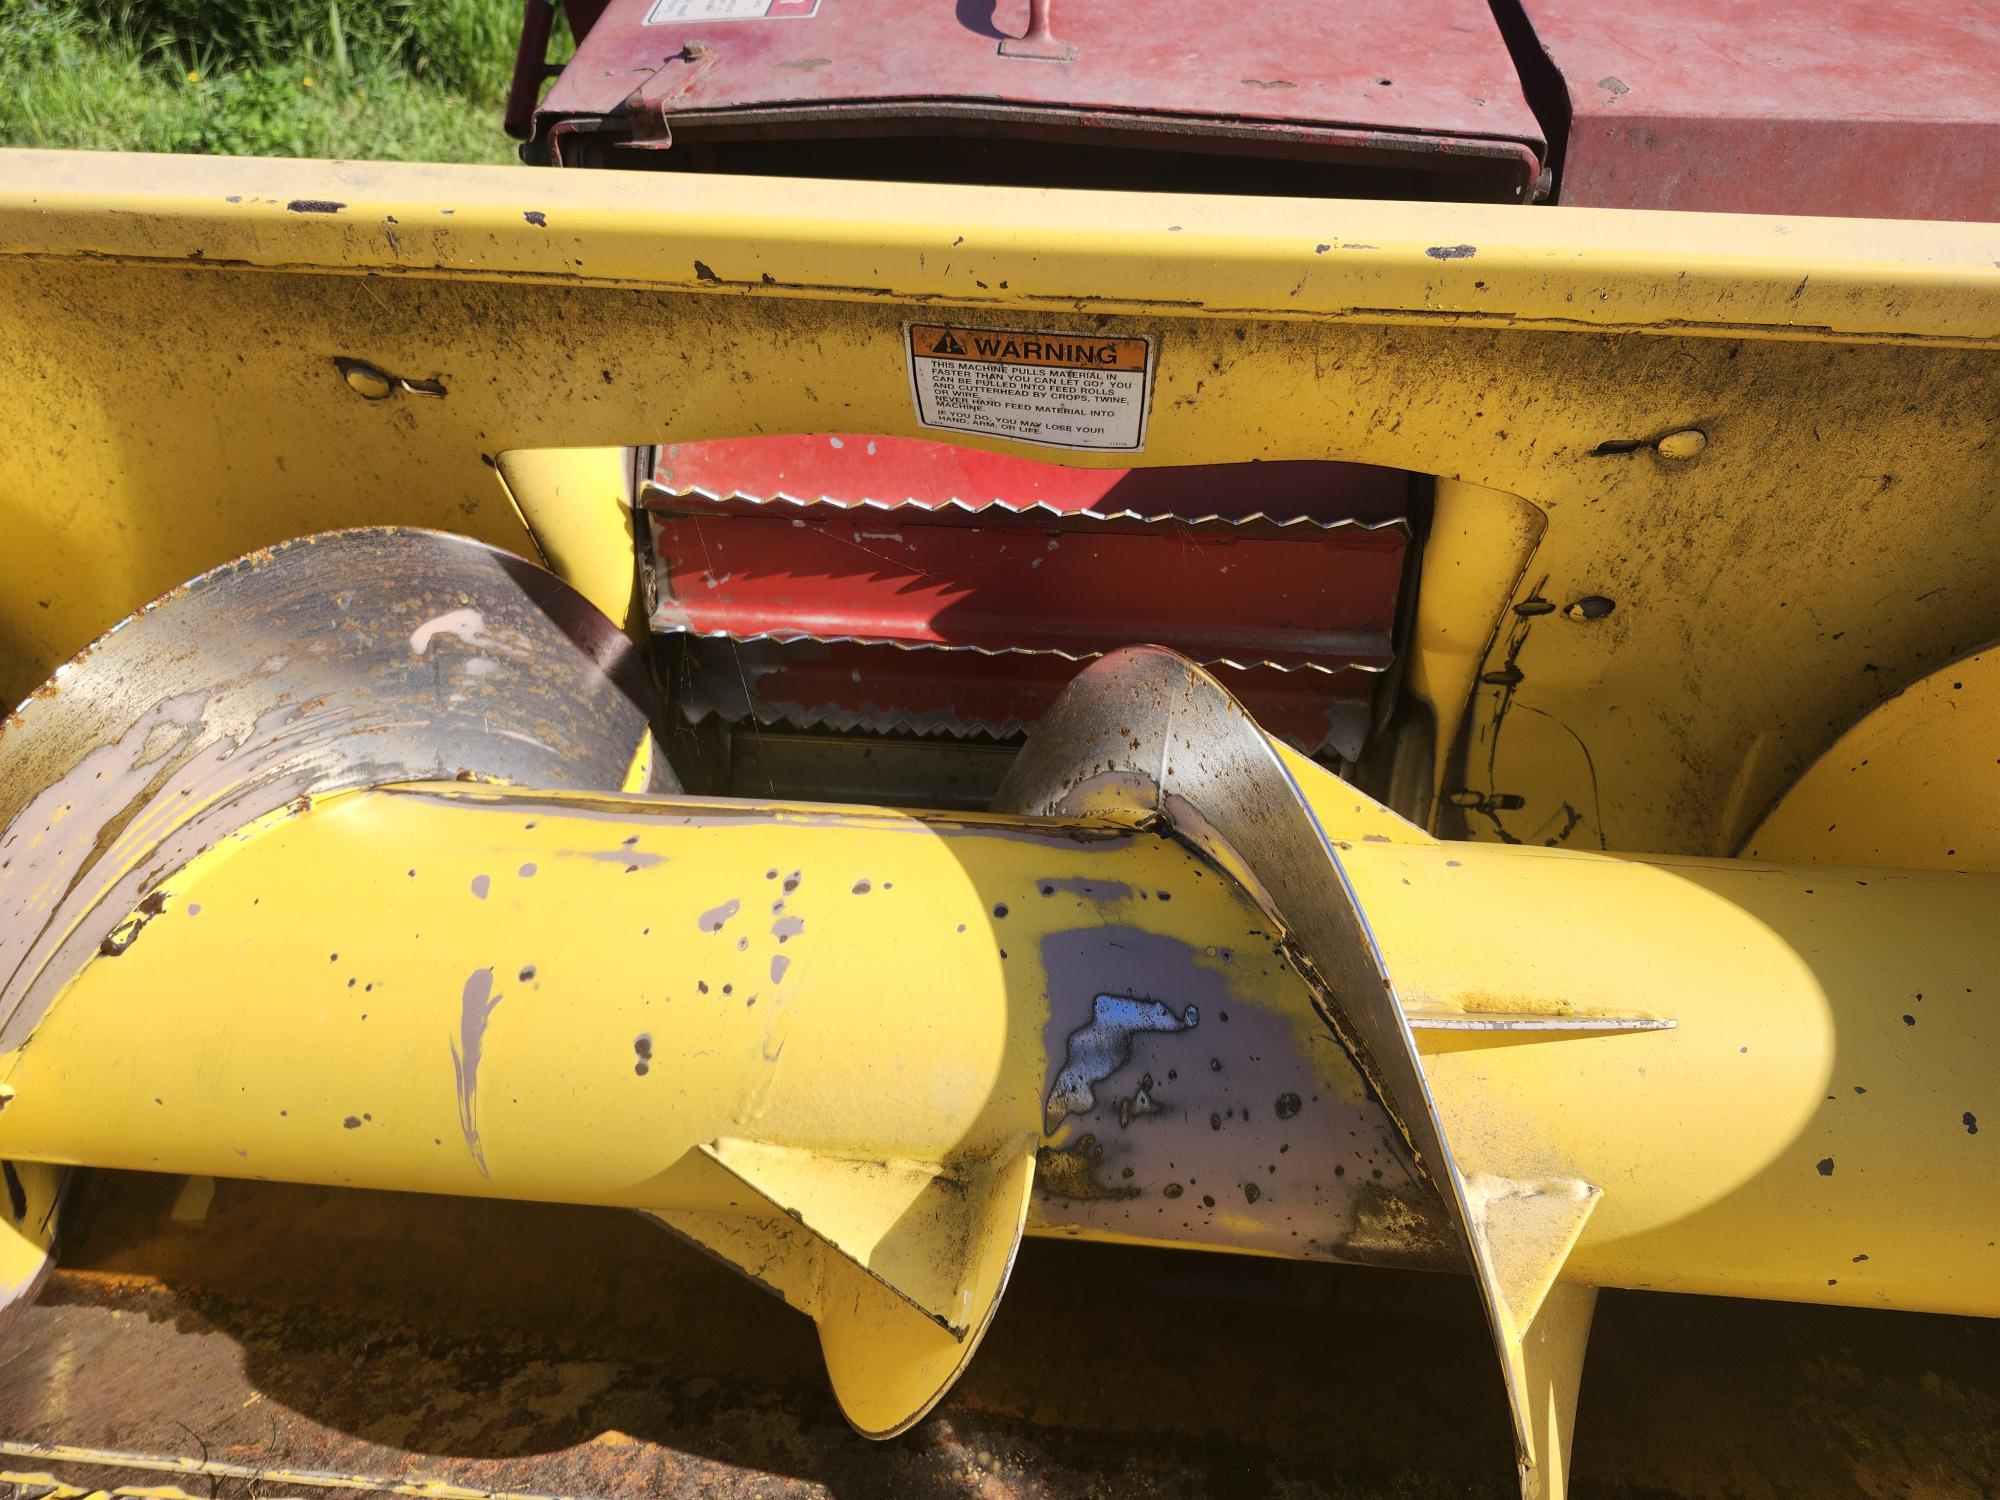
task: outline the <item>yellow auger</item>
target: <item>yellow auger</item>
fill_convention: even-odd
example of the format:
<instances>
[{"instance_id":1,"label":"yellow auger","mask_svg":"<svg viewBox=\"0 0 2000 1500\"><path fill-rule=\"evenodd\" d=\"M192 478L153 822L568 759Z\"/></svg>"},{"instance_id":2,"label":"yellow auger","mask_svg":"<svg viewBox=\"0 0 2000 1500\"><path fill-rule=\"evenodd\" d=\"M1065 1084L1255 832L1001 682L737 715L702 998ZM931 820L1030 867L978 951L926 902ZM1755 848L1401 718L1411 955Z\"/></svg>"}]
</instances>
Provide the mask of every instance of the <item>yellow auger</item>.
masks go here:
<instances>
[{"instance_id":1,"label":"yellow auger","mask_svg":"<svg viewBox=\"0 0 2000 1500\"><path fill-rule=\"evenodd\" d=\"M864 1434L892 1436L933 1406L972 1358L1026 1232L1472 1272L1502 1361L1526 1495L1559 1495L1595 1288L1614 1285L2000 1316L1999 1190L1975 1114L2000 1066L1988 992L2000 961L1993 874L1899 867L1893 848L1831 864L1768 821L1754 859L1716 860L1439 842L1265 735L1206 672L1162 649L1127 650L1084 669L1035 732L988 817L684 797L652 754L644 685L618 629L562 584L477 542L386 530L316 536L218 569L146 609L67 666L0 734L0 1156L8 1160L7 1291L18 1296L47 1256L64 1167L86 1165L627 1207L648 1213L813 1316L841 1407Z\"/></svg>"}]
</instances>

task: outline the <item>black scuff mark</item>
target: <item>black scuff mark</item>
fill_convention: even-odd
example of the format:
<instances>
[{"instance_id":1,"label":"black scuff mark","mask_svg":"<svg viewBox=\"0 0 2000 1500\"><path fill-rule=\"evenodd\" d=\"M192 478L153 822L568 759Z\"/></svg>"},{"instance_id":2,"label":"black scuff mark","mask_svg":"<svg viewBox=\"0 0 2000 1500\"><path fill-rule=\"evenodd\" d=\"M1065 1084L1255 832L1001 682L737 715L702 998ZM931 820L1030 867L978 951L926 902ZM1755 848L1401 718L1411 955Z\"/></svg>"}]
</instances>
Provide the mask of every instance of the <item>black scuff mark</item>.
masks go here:
<instances>
[{"instance_id":1,"label":"black scuff mark","mask_svg":"<svg viewBox=\"0 0 2000 1500\"><path fill-rule=\"evenodd\" d=\"M1496 673L1482 674L1482 679L1500 687L1488 732L1488 751L1485 780L1488 787L1492 787L1497 779L1497 757L1502 729L1514 703L1518 686L1524 675L1518 665L1518 659L1532 630L1535 617L1516 614L1510 626L1503 665ZM1516 844L1523 842L1503 826L1497 814L1498 808L1484 805L1494 799L1483 798L1474 807L1488 817L1502 842ZM1529 591L1529 598L1542 598L1550 575L1544 574Z\"/></svg>"},{"instance_id":2,"label":"black scuff mark","mask_svg":"<svg viewBox=\"0 0 2000 1500\"><path fill-rule=\"evenodd\" d=\"M1424 252L1428 257L1441 261L1473 258L1477 253L1477 247L1467 244L1448 246L1428 246Z\"/></svg>"},{"instance_id":3,"label":"black scuff mark","mask_svg":"<svg viewBox=\"0 0 2000 1500\"><path fill-rule=\"evenodd\" d=\"M1036 1155L1036 1185L1045 1196L1070 1201L1122 1200L1140 1197L1141 1188L1132 1184L1107 1184L1098 1180L1097 1172L1103 1161L1104 1151L1093 1134L1083 1134L1071 1145L1063 1147L1045 1145L1038 1147Z\"/></svg>"},{"instance_id":4,"label":"black scuff mark","mask_svg":"<svg viewBox=\"0 0 2000 1500\"><path fill-rule=\"evenodd\" d=\"M694 259L693 264L694 274L698 280L711 285L720 285L723 281L709 266L699 259Z\"/></svg>"},{"instance_id":5,"label":"black scuff mark","mask_svg":"<svg viewBox=\"0 0 2000 1500\"><path fill-rule=\"evenodd\" d=\"M333 215L342 211L348 206L344 202L319 199L293 199L286 204L287 211L297 213Z\"/></svg>"},{"instance_id":6,"label":"black scuff mark","mask_svg":"<svg viewBox=\"0 0 2000 1500\"><path fill-rule=\"evenodd\" d=\"M540 228L547 228L546 214L542 211L530 210L523 213L524 220L530 225Z\"/></svg>"},{"instance_id":7,"label":"black scuff mark","mask_svg":"<svg viewBox=\"0 0 2000 1500\"><path fill-rule=\"evenodd\" d=\"M1601 852L1608 849L1608 840L1604 827L1598 774L1588 745L1576 731L1564 721L1534 706L1523 704L1521 709L1544 718L1557 725L1575 742L1585 761L1590 786L1593 809L1591 824L1595 831ZM1582 817L1571 804L1566 801L1562 805L1563 811L1568 815L1565 824L1554 837L1555 844L1566 844Z\"/></svg>"}]
</instances>

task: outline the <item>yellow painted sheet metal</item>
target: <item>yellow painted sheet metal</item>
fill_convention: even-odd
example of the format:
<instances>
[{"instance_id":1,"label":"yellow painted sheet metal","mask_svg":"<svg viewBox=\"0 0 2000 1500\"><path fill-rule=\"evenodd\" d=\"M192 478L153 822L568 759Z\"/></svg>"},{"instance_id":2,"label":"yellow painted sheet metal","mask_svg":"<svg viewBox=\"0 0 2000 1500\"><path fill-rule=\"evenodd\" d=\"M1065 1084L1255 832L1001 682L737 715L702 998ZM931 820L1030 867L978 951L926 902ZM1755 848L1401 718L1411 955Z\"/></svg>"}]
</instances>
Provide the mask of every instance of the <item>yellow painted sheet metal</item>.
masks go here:
<instances>
[{"instance_id":1,"label":"yellow painted sheet metal","mask_svg":"<svg viewBox=\"0 0 2000 1500\"><path fill-rule=\"evenodd\" d=\"M900 328L913 311L947 303L971 318L1154 337L1159 357L1146 452L1077 462L1182 463L1326 457L1399 467L1508 497L1547 518L1514 597L1465 599L1463 625L1507 621L1480 667L1463 755L1441 786L1478 838L1715 854L1733 849L1771 797L1868 706L2000 629L1986 562L2000 551L1991 415L2000 392L2000 229L1981 227L1352 202L1331 227L1325 203L957 188L20 153L0 166L0 389L19 425L0 458L0 695L15 696L127 610L209 565L286 536L370 521L448 526L526 551L530 544L492 466L509 451L830 430L916 435ZM337 360L360 360L394 379L381 400L350 386Z\"/></svg>"},{"instance_id":2,"label":"yellow painted sheet metal","mask_svg":"<svg viewBox=\"0 0 2000 1500\"><path fill-rule=\"evenodd\" d=\"M1411 1259L1436 1232L1427 1197L1380 1135L1351 1157L1321 1155L1326 1141L1377 1117L1262 912L1174 839L1087 825L436 787L352 793L264 821L169 880L160 909L121 953L92 961L3 1066L14 1096L0 1117L0 1156L701 1212L783 1212L887 1274L886 1231L919 1201L889 1164L989 1162L1026 1138L1044 1141L1038 1223L1064 1232L1336 1258ZM1632 858L1440 843L1390 822L1341 846L1340 859L1404 1006L1480 1016L1652 1012L1674 1026L1633 1032L1424 1032L1424 1065L1453 1153L1495 1225L1554 1226L1549 1210L1577 1202L1543 1267L1520 1262L1524 1308L1561 1272L1588 1283L1996 1314L1991 1147L1996 1046L1985 990L2000 964L1991 876ZM797 1152L872 1167L834 1204ZM731 1177L777 1208L744 1208Z\"/></svg>"},{"instance_id":3,"label":"yellow painted sheet metal","mask_svg":"<svg viewBox=\"0 0 2000 1500\"><path fill-rule=\"evenodd\" d=\"M1930 869L2000 872L2000 649L1990 646L1946 664L1878 706L1834 742L1769 809L1744 844L1746 857L1833 864L1876 863Z\"/></svg>"},{"instance_id":4,"label":"yellow painted sheet metal","mask_svg":"<svg viewBox=\"0 0 2000 1500\"><path fill-rule=\"evenodd\" d=\"M1603 1285L2000 1315L2000 1254L1991 1231L2000 1213L2000 1170L1980 1120L2000 1116L1994 976L2000 973L2000 885L1992 877L1857 867L1780 866L1729 860L1666 860L1450 844L1426 845L1354 843L1341 857L1403 1002L1572 1014L1596 1007L1672 1017L1673 1029L1550 1038L1549 1032L1424 1032L1424 1065L1455 1155L1466 1170L1520 1179L1577 1180L1603 1189L1563 1274Z\"/></svg>"},{"instance_id":5,"label":"yellow painted sheet metal","mask_svg":"<svg viewBox=\"0 0 2000 1500\"><path fill-rule=\"evenodd\" d=\"M1998 230L1975 224L1671 214L1467 204L1342 202L1336 234L1325 202L610 172L529 174L498 168L10 151L0 156L15 249L62 256L181 259L180 237L197 232L207 263L289 269L316 264L433 276L439 273L846 299L858 294L898 301L1136 312L1590 327L1683 328L1727 335L1996 341L2000 324L1990 303L1963 295L1968 277L1991 277ZM176 227L163 236L129 221L135 197ZM1907 290L1892 308L1874 290L1887 276ZM787 233L763 232L781 214Z\"/></svg>"},{"instance_id":6,"label":"yellow painted sheet metal","mask_svg":"<svg viewBox=\"0 0 2000 1500\"><path fill-rule=\"evenodd\" d=\"M732 1195L703 1154L830 1239L870 1256L914 1199L879 1164L984 1161L1029 1136L1044 1149L1039 1223L1058 1231L1296 1256L1424 1261L1438 1253L1421 1186L1258 908L1172 838L1110 828L443 786L346 794L262 821L173 877L128 946L90 963L0 1068L15 1097L0 1117L0 1156L656 1209L720 1210ZM772 1164L814 1152L863 1174L838 1208L818 1209L800 1174Z\"/></svg>"}]
</instances>

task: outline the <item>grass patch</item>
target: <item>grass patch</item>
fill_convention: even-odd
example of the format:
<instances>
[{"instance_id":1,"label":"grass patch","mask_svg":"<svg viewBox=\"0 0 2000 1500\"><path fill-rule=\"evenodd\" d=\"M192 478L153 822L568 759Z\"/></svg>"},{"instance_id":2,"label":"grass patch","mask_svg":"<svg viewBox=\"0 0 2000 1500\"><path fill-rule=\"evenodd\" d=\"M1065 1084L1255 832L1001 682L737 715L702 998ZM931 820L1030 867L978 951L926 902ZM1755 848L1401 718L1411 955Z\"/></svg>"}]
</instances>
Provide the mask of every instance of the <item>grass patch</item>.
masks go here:
<instances>
[{"instance_id":1,"label":"grass patch","mask_svg":"<svg viewBox=\"0 0 2000 1500\"><path fill-rule=\"evenodd\" d=\"M521 16L519 0L18 0L0 0L0 144L72 148L460 162L505 162L515 158L499 122Z\"/></svg>"}]
</instances>

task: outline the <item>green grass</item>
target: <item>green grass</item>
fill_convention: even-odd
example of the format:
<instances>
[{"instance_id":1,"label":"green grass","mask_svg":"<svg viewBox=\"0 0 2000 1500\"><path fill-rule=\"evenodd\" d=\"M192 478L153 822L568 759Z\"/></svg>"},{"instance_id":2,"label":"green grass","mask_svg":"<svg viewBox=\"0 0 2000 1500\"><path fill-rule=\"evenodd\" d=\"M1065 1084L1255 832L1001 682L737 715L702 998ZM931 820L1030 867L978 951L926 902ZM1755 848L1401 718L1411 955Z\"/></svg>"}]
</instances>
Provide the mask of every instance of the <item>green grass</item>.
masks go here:
<instances>
[{"instance_id":1,"label":"green grass","mask_svg":"<svg viewBox=\"0 0 2000 1500\"><path fill-rule=\"evenodd\" d=\"M0 0L0 144L93 149L467 162L515 159L499 122L522 11L517 0L45 0Z\"/></svg>"}]
</instances>

